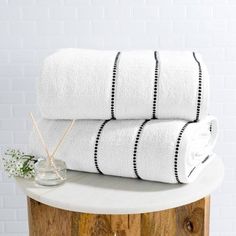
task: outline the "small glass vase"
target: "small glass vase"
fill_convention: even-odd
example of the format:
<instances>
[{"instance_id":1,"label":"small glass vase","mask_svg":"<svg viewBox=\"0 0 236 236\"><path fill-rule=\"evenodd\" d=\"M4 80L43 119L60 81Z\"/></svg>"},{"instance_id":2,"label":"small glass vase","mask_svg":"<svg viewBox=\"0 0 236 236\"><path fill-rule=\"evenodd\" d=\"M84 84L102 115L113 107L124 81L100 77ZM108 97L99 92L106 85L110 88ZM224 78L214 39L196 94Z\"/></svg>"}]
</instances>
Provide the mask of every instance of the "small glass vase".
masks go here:
<instances>
[{"instance_id":1,"label":"small glass vase","mask_svg":"<svg viewBox=\"0 0 236 236\"><path fill-rule=\"evenodd\" d=\"M65 182L66 178L66 171L67 171L65 162L61 160L51 159L52 160L43 159L39 159L35 165L35 182L41 185L48 186L53 186L61 184Z\"/></svg>"}]
</instances>

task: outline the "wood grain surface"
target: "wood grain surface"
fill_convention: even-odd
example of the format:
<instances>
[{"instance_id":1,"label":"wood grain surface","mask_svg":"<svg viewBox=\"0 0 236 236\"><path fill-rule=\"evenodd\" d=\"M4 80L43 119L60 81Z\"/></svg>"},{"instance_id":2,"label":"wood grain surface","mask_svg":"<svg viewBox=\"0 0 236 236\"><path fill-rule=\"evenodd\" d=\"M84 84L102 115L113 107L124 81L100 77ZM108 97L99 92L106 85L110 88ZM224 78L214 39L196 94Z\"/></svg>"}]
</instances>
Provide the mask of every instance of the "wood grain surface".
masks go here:
<instances>
[{"instance_id":1,"label":"wood grain surface","mask_svg":"<svg viewBox=\"0 0 236 236\"><path fill-rule=\"evenodd\" d=\"M32 199L28 198L28 202L29 230L30 236L209 236L209 218L210 198L207 197L190 204L175 208L162 211L142 214L120 215L100 215L83 213L73 212L51 207L36 201Z\"/></svg>"}]
</instances>

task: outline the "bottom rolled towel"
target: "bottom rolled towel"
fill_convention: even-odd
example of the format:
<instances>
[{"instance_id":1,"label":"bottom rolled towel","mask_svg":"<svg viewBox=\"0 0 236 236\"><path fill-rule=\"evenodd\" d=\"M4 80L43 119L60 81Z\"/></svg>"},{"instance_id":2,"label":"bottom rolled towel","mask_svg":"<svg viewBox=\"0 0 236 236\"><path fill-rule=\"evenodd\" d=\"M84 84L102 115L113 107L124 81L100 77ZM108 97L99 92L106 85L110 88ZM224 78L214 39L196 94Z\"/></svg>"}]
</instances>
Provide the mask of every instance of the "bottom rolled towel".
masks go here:
<instances>
[{"instance_id":1,"label":"bottom rolled towel","mask_svg":"<svg viewBox=\"0 0 236 236\"><path fill-rule=\"evenodd\" d=\"M68 169L125 177L139 178L145 180L173 183L188 183L193 181L200 173L206 164L211 160L211 156L217 135L217 120L211 116L208 117L199 122L188 122L181 120L80 120L76 121L74 126L60 147L55 158L63 160L66 162ZM52 151L70 121L60 120L47 120L41 119L38 124L49 148ZM29 146L31 153L39 157L45 157L46 155L38 137L35 131L30 134Z\"/></svg>"}]
</instances>

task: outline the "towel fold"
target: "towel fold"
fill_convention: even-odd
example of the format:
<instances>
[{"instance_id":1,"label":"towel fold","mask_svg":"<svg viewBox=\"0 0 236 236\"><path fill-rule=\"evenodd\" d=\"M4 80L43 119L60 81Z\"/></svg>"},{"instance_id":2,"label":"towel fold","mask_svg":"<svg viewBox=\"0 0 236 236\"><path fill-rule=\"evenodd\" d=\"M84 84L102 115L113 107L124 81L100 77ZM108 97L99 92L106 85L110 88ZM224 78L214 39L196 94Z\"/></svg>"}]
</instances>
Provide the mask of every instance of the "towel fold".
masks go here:
<instances>
[{"instance_id":1,"label":"towel fold","mask_svg":"<svg viewBox=\"0 0 236 236\"><path fill-rule=\"evenodd\" d=\"M214 117L209 116L199 122L187 122L183 120L80 120L76 121L73 129L63 144L59 149L56 158L61 159L65 161L69 169L90 172L100 173L110 175L137 178L147 180L171 183L188 183L193 181L199 174L205 165L210 161L213 148L215 144L217 133L217 122ZM69 121L61 120L50 120L40 119L39 126L51 151L67 125ZM29 144L31 152L35 155L41 157L46 157L36 133L32 132L30 137Z\"/></svg>"},{"instance_id":2,"label":"towel fold","mask_svg":"<svg viewBox=\"0 0 236 236\"><path fill-rule=\"evenodd\" d=\"M207 115L208 101L208 73L205 65L202 60L200 55L193 52L143 51L128 51L124 52L77 49L63 49L49 56L44 63L38 91L38 100L43 118L54 119L108 119L112 118L121 119L149 119L153 118L166 119L183 119L192 121L201 119Z\"/></svg>"}]
</instances>

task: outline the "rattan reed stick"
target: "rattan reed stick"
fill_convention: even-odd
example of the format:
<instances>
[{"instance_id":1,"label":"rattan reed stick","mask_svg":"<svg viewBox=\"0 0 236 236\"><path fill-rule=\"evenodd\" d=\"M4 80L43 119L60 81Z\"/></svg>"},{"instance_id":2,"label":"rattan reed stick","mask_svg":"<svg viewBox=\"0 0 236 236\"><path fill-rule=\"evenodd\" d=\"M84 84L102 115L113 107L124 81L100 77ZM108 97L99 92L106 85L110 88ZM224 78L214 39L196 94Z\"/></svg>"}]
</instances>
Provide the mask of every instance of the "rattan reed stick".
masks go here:
<instances>
[{"instance_id":1,"label":"rattan reed stick","mask_svg":"<svg viewBox=\"0 0 236 236\"><path fill-rule=\"evenodd\" d=\"M72 120L72 121L68 126L64 132L61 138L55 148L52 154L51 153L52 158L54 157L58 149L62 144L65 139L66 135L70 132L75 122L75 120Z\"/></svg>"},{"instance_id":2,"label":"rattan reed stick","mask_svg":"<svg viewBox=\"0 0 236 236\"><path fill-rule=\"evenodd\" d=\"M41 133L36 121L32 113L31 111L30 116L32 120L33 125L35 128L37 132L40 139L40 141L47 155L48 159L52 158L50 156L50 154L48 148Z\"/></svg>"},{"instance_id":3,"label":"rattan reed stick","mask_svg":"<svg viewBox=\"0 0 236 236\"><path fill-rule=\"evenodd\" d=\"M57 170L57 169L54 162L53 163L53 159L49 152L48 148L41 133L36 121L32 113L30 113L30 116L32 120L33 125L35 128L37 132L40 139L40 141L47 155L47 160L50 166L51 165L53 167L56 174L61 180L65 180L64 179Z\"/></svg>"}]
</instances>

